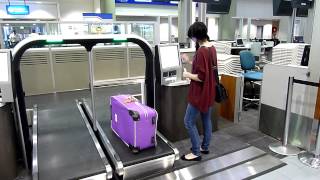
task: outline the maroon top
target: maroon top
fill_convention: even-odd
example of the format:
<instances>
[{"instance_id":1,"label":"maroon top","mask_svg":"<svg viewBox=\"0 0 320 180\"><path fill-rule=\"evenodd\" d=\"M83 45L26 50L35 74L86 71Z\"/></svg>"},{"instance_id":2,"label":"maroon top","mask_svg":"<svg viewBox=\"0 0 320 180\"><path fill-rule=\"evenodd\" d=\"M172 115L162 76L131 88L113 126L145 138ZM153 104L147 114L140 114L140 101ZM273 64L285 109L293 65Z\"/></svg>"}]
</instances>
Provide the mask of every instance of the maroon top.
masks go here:
<instances>
[{"instance_id":1,"label":"maroon top","mask_svg":"<svg viewBox=\"0 0 320 180\"><path fill-rule=\"evenodd\" d=\"M193 61L192 70L192 74L197 74L199 78L202 82L191 80L188 96L188 101L201 112L207 112L209 108L213 105L215 97L216 92L215 91L216 80L215 79L215 75L212 68L213 64L212 61L214 61L214 64L217 64L217 56L215 47L209 47L211 48L204 47L200 47L196 52ZM208 57L210 53L211 57Z\"/></svg>"}]
</instances>

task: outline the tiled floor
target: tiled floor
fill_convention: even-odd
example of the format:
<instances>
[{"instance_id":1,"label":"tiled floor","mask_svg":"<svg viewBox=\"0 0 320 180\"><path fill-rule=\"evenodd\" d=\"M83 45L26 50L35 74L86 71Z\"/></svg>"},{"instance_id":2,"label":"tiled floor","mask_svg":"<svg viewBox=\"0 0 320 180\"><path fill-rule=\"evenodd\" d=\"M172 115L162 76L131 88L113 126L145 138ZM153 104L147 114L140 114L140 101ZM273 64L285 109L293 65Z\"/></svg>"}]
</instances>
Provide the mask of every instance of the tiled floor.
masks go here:
<instances>
[{"instance_id":1,"label":"tiled floor","mask_svg":"<svg viewBox=\"0 0 320 180\"><path fill-rule=\"evenodd\" d=\"M320 178L320 169L314 169L306 166L300 162L296 156L290 156L282 159L281 160L287 164L287 165L283 167L269 173L261 176L257 178L254 179L256 180L319 180Z\"/></svg>"}]
</instances>

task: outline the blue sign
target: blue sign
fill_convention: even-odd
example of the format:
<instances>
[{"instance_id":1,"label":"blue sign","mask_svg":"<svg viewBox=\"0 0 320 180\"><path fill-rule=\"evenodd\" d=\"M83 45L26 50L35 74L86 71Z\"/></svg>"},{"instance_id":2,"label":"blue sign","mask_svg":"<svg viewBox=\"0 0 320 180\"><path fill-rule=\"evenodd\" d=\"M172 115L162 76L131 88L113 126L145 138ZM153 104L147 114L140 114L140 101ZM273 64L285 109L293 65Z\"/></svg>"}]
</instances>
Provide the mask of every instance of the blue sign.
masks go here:
<instances>
[{"instance_id":1,"label":"blue sign","mask_svg":"<svg viewBox=\"0 0 320 180\"><path fill-rule=\"evenodd\" d=\"M178 5L178 1L176 0L171 1L167 1L151 0L115 0L116 3L120 3L135 4L141 4L158 5L163 5L176 6Z\"/></svg>"},{"instance_id":2,"label":"blue sign","mask_svg":"<svg viewBox=\"0 0 320 180\"><path fill-rule=\"evenodd\" d=\"M29 6L25 5L6 5L6 8L7 14L12 15L29 15L30 13Z\"/></svg>"},{"instance_id":3,"label":"blue sign","mask_svg":"<svg viewBox=\"0 0 320 180\"><path fill-rule=\"evenodd\" d=\"M106 13L83 13L83 17L97 17L101 19L105 19L103 20L108 19L113 19L112 14Z\"/></svg>"}]
</instances>

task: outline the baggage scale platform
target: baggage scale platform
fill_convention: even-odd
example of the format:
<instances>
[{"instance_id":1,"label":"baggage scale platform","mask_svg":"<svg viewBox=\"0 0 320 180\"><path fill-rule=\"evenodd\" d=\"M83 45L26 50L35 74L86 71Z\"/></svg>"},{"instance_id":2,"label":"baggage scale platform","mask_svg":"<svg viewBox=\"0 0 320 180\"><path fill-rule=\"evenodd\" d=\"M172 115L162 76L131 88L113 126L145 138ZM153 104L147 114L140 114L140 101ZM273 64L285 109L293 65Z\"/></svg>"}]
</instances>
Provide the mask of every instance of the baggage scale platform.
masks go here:
<instances>
[{"instance_id":1,"label":"baggage scale platform","mask_svg":"<svg viewBox=\"0 0 320 180\"><path fill-rule=\"evenodd\" d=\"M106 101L104 101L102 97L102 101L96 101L96 113L98 121L97 125L98 135L102 141L105 148L113 166L117 177L125 179L134 179L141 178L159 173L164 172L172 167L173 167L175 161L179 159L179 153L177 149L163 136L159 132L157 138L157 147L144 150L137 154L133 154L132 152L111 129L111 122L109 113L109 108ZM88 114L88 121L92 121L92 114L90 105L91 104L84 99L82 99L77 103L82 107L78 110L83 111Z\"/></svg>"}]
</instances>

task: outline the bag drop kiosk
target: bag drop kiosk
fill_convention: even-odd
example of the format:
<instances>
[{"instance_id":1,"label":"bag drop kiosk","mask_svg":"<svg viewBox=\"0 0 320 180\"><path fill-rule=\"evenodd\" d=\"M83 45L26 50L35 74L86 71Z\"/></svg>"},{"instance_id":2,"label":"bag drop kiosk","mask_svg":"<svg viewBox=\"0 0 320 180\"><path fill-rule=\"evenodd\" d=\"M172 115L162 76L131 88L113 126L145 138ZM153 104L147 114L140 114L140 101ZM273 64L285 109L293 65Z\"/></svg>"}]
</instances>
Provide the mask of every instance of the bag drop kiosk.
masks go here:
<instances>
[{"instance_id":1,"label":"bag drop kiosk","mask_svg":"<svg viewBox=\"0 0 320 180\"><path fill-rule=\"evenodd\" d=\"M158 119L158 130L164 135L171 141L173 142L185 139L189 137L184 125L184 118L187 105L187 96L190 82L182 79L183 68L184 68L180 58L179 45L177 44L169 44L165 45L157 45L155 48L155 71L156 75L155 96L155 106L159 116ZM213 108L212 113L212 123L213 131L217 130L217 119L218 115L217 108ZM199 114L197 124L200 134L202 134L202 127Z\"/></svg>"},{"instance_id":2,"label":"bag drop kiosk","mask_svg":"<svg viewBox=\"0 0 320 180\"><path fill-rule=\"evenodd\" d=\"M20 62L25 51L35 45L68 44L78 44L84 47L88 53L89 73L89 89L86 91L90 93L91 108L82 95L78 96L76 91L60 93L55 93L53 99L50 95L37 97L39 105L34 107L35 114L33 120L32 144L25 142L27 161L31 164L33 179L112 179L138 179L142 177L154 175L162 171L166 171L174 166L175 161L179 159L179 151L161 134L157 132L157 147L146 150L136 155L131 152L112 131L110 126L102 125L98 122L98 118L102 111L95 111L102 107L94 106L96 95L94 91L94 62L92 48L99 43L110 43L129 42L134 43L140 46L144 53L146 61L145 77L145 90L146 104L151 107L154 107L154 56L150 44L139 36L123 34L121 35L101 35L65 36L40 36L24 39L13 49L12 74L13 99L17 107L16 113L20 122L22 123L22 132L25 133L24 139L29 139L27 120L26 105L20 69Z\"/></svg>"}]
</instances>

